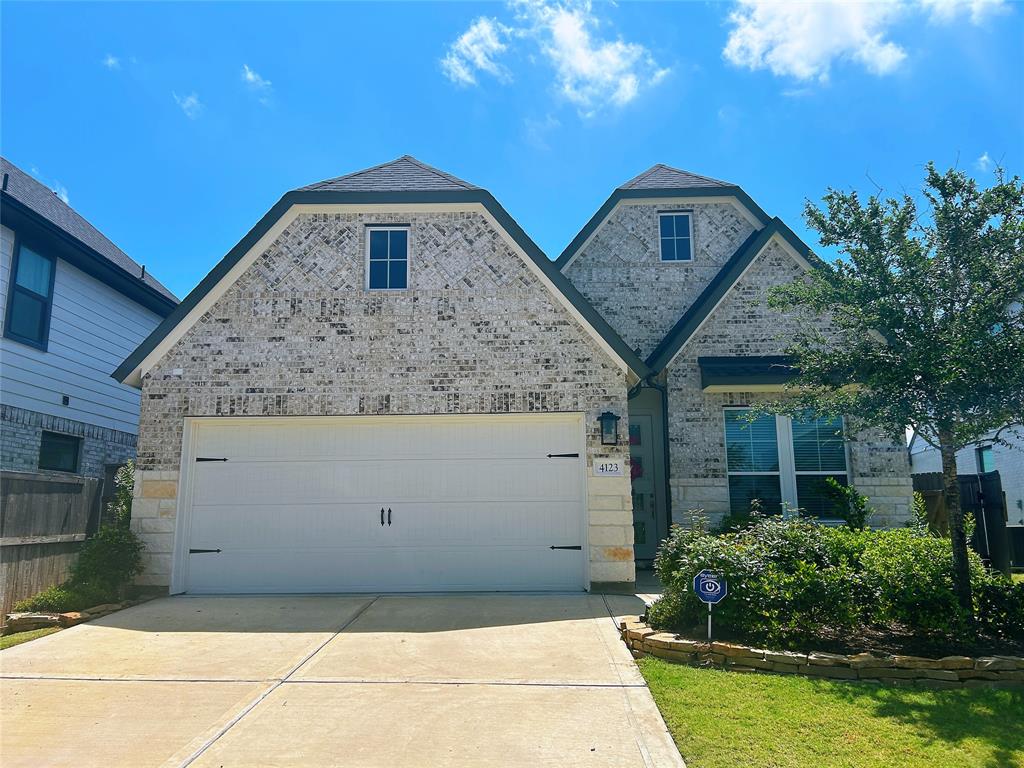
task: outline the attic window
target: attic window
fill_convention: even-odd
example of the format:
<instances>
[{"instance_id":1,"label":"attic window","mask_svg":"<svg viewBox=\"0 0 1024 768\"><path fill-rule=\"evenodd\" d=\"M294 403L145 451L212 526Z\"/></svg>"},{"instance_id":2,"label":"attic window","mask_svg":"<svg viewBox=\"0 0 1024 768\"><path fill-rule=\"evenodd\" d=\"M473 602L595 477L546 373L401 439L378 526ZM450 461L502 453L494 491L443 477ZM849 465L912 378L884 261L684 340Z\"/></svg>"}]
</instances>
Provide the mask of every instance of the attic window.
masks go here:
<instances>
[{"instance_id":1,"label":"attic window","mask_svg":"<svg viewBox=\"0 0 1024 768\"><path fill-rule=\"evenodd\" d=\"M692 218L690 212L664 212L659 214L660 248L661 261L671 262L675 261L688 262L692 261Z\"/></svg>"},{"instance_id":2,"label":"attic window","mask_svg":"<svg viewBox=\"0 0 1024 768\"><path fill-rule=\"evenodd\" d=\"M407 228L373 228L368 230L367 289L372 290L400 290L408 288L408 266L409 232Z\"/></svg>"}]
</instances>

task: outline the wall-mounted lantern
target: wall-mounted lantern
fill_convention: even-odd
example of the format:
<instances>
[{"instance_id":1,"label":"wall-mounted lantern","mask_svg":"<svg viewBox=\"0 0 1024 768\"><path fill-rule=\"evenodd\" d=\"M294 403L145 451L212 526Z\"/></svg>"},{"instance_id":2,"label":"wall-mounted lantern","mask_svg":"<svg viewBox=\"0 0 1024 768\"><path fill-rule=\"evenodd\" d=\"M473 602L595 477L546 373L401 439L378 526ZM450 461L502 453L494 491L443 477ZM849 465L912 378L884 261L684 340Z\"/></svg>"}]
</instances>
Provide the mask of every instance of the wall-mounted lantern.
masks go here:
<instances>
[{"instance_id":1,"label":"wall-mounted lantern","mask_svg":"<svg viewBox=\"0 0 1024 768\"><path fill-rule=\"evenodd\" d=\"M617 445L618 441L618 424L620 417L614 413L606 411L600 415L599 420L601 427L601 445Z\"/></svg>"}]
</instances>

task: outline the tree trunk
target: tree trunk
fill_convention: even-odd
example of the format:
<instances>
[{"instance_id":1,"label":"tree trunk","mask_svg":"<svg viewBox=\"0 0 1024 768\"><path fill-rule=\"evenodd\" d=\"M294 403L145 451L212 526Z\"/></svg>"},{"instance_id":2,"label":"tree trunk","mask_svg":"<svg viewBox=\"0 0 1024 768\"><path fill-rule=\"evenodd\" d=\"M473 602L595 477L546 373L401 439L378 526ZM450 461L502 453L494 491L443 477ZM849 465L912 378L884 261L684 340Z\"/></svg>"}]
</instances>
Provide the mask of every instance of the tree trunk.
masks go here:
<instances>
[{"instance_id":1,"label":"tree trunk","mask_svg":"<svg viewBox=\"0 0 1024 768\"><path fill-rule=\"evenodd\" d=\"M973 620L973 610L967 538L956 464L956 451L952 443L952 436L940 431L939 438L943 472L944 490L944 500L948 518L952 552L953 576L954 590L961 606L967 614Z\"/></svg>"}]
</instances>

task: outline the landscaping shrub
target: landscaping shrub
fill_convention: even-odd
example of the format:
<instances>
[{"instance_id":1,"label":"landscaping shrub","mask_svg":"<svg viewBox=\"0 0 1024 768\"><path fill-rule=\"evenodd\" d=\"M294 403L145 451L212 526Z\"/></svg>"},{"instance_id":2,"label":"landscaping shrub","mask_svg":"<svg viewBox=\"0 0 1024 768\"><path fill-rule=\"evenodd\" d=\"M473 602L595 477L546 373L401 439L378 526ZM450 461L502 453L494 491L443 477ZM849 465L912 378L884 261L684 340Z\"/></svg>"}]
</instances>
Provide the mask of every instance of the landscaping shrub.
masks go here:
<instances>
[{"instance_id":1,"label":"landscaping shrub","mask_svg":"<svg viewBox=\"0 0 1024 768\"><path fill-rule=\"evenodd\" d=\"M1001 575L994 575L982 582L973 584L973 591L980 630L1005 640L1024 643L1024 582L1014 582Z\"/></svg>"},{"instance_id":2,"label":"landscaping shrub","mask_svg":"<svg viewBox=\"0 0 1024 768\"><path fill-rule=\"evenodd\" d=\"M130 463L117 472L115 500L113 504L113 522L102 526L97 534L84 542L72 570L70 579L64 584L51 587L32 597L18 602L13 608L17 611L38 611L61 612L84 609L98 604L118 601L123 597L124 589L142 569L143 543L130 528L130 508L134 477L134 465Z\"/></svg>"},{"instance_id":3,"label":"landscaping shrub","mask_svg":"<svg viewBox=\"0 0 1024 768\"><path fill-rule=\"evenodd\" d=\"M861 622L864 599L863 581L851 564L852 554L859 551L848 530L827 529L806 520L756 516L748 526L732 533L710 535L703 523L689 529L675 527L656 555L655 568L664 585L666 598L654 604L647 615L655 625L684 631L701 626L707 609L692 593L692 578L705 567L722 574L729 583L729 596L715 608L719 628L754 641L784 644L810 639L828 629L841 630L857 626Z\"/></svg>"},{"instance_id":4,"label":"landscaping shrub","mask_svg":"<svg viewBox=\"0 0 1024 768\"><path fill-rule=\"evenodd\" d=\"M93 584L109 588L116 589L130 582L142 569L142 555L144 546L135 533L123 524L114 523L102 527L97 535L85 542L72 571L71 582L77 584Z\"/></svg>"},{"instance_id":5,"label":"landscaping shrub","mask_svg":"<svg viewBox=\"0 0 1024 768\"><path fill-rule=\"evenodd\" d=\"M117 591L108 589L101 586L84 584L73 584L69 582L62 585L50 587L34 596L15 603L14 611L51 612L60 613L77 610L119 600Z\"/></svg>"},{"instance_id":6,"label":"landscaping shrub","mask_svg":"<svg viewBox=\"0 0 1024 768\"><path fill-rule=\"evenodd\" d=\"M729 584L729 595L713 609L719 635L779 647L806 647L815 640L848 638L868 630L892 631L933 644L934 638L967 639L971 618L960 609L953 587L950 542L933 536L920 526L894 530L857 530L852 527L827 527L803 518L753 516L745 528L712 535L703 521L691 528L674 527L656 555L655 568L665 588L664 597L649 608L648 619L653 626L696 636L701 635L707 609L692 592L692 578L704 568L721 573ZM1024 586L988 572L977 555L971 552L971 575L976 591L977 629L988 636L1024 640Z\"/></svg>"}]
</instances>

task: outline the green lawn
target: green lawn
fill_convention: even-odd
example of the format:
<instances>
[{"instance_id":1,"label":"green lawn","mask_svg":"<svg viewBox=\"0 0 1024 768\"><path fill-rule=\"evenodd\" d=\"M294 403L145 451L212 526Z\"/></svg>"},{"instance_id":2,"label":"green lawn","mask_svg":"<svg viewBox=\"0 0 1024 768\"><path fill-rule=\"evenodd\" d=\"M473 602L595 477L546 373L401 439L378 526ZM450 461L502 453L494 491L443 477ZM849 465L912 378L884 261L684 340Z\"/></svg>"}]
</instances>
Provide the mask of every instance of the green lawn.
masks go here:
<instances>
[{"instance_id":1,"label":"green lawn","mask_svg":"<svg viewBox=\"0 0 1024 768\"><path fill-rule=\"evenodd\" d=\"M638 664L689 768L805 768L812 765L833 768L1001 768L1024 767L1024 691L975 689L930 690L760 674L756 675L686 667L647 657Z\"/></svg>"},{"instance_id":2,"label":"green lawn","mask_svg":"<svg viewBox=\"0 0 1024 768\"><path fill-rule=\"evenodd\" d=\"M1024 573L1014 573L1010 575L1012 579L1017 582L1024 582Z\"/></svg>"},{"instance_id":3,"label":"green lawn","mask_svg":"<svg viewBox=\"0 0 1024 768\"><path fill-rule=\"evenodd\" d=\"M61 627L47 627L41 629L0 636L0 650L2 650L26 642L60 631Z\"/></svg>"}]
</instances>

